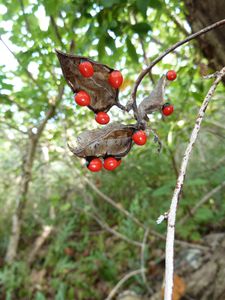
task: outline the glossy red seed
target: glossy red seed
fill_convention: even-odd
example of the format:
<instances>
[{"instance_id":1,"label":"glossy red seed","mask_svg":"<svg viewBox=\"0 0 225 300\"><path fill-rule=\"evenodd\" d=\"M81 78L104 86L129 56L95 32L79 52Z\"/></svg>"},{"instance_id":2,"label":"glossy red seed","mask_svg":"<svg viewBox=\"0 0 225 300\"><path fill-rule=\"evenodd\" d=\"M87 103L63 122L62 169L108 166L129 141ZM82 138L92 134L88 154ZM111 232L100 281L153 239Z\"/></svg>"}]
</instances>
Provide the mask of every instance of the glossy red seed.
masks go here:
<instances>
[{"instance_id":1,"label":"glossy red seed","mask_svg":"<svg viewBox=\"0 0 225 300\"><path fill-rule=\"evenodd\" d=\"M79 70L81 74L85 77L87 77L87 78L92 76L94 74L94 70L92 65L89 61L85 61L79 64Z\"/></svg>"},{"instance_id":2,"label":"glossy red seed","mask_svg":"<svg viewBox=\"0 0 225 300\"><path fill-rule=\"evenodd\" d=\"M114 71L110 73L109 78L108 80L111 86L117 89L118 88L122 85L123 81L123 77L120 71Z\"/></svg>"},{"instance_id":3,"label":"glossy red seed","mask_svg":"<svg viewBox=\"0 0 225 300\"><path fill-rule=\"evenodd\" d=\"M142 146L143 145L147 142L147 136L145 132L141 130L140 130L136 132L135 132L132 137L133 141L138 145Z\"/></svg>"},{"instance_id":4,"label":"glossy red seed","mask_svg":"<svg viewBox=\"0 0 225 300\"><path fill-rule=\"evenodd\" d=\"M98 158L93 158L95 159L91 160L87 168L91 171L93 172L97 172L101 170L102 168L102 161Z\"/></svg>"},{"instance_id":5,"label":"glossy red seed","mask_svg":"<svg viewBox=\"0 0 225 300\"><path fill-rule=\"evenodd\" d=\"M79 91L75 96L74 98L76 103L81 106L86 106L90 105L90 98L89 94L84 91Z\"/></svg>"},{"instance_id":6,"label":"glossy red seed","mask_svg":"<svg viewBox=\"0 0 225 300\"><path fill-rule=\"evenodd\" d=\"M169 70L166 75L167 79L171 81L175 80L177 76L176 72L173 70Z\"/></svg>"},{"instance_id":7,"label":"glossy red seed","mask_svg":"<svg viewBox=\"0 0 225 300\"><path fill-rule=\"evenodd\" d=\"M169 104L164 104L166 105L163 105L162 111L163 115L168 116L172 114L174 110L174 109L173 105Z\"/></svg>"},{"instance_id":8,"label":"glossy red seed","mask_svg":"<svg viewBox=\"0 0 225 300\"><path fill-rule=\"evenodd\" d=\"M96 122L102 125L104 125L108 123L109 123L110 119L109 115L107 113L103 112L99 112L95 117Z\"/></svg>"},{"instance_id":9,"label":"glossy red seed","mask_svg":"<svg viewBox=\"0 0 225 300\"><path fill-rule=\"evenodd\" d=\"M111 171L118 167L118 161L113 157L109 157L104 160L104 165L103 163L104 168L110 171Z\"/></svg>"}]
</instances>

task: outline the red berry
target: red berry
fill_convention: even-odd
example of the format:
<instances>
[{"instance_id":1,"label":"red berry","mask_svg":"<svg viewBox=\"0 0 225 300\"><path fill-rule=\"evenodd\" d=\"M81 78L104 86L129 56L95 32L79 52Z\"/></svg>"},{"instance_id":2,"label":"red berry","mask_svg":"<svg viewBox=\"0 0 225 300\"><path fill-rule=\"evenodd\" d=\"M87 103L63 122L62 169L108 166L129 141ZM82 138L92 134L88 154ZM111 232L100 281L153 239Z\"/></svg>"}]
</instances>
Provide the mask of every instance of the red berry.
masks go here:
<instances>
[{"instance_id":1,"label":"red berry","mask_svg":"<svg viewBox=\"0 0 225 300\"><path fill-rule=\"evenodd\" d=\"M92 64L88 61L83 61L85 62L81 62L79 65L79 70L81 74L85 77L90 77L94 74L94 70Z\"/></svg>"},{"instance_id":2,"label":"red berry","mask_svg":"<svg viewBox=\"0 0 225 300\"><path fill-rule=\"evenodd\" d=\"M163 115L168 116L173 113L174 109L173 105L172 105L169 103L165 103L162 108L162 111Z\"/></svg>"},{"instance_id":3,"label":"red berry","mask_svg":"<svg viewBox=\"0 0 225 300\"><path fill-rule=\"evenodd\" d=\"M88 169L93 172L97 172L101 170L102 168L102 162L99 158L96 158L92 159L88 165Z\"/></svg>"},{"instance_id":4,"label":"red berry","mask_svg":"<svg viewBox=\"0 0 225 300\"><path fill-rule=\"evenodd\" d=\"M74 98L76 103L81 106L86 106L90 105L90 98L89 94L84 91L79 91L75 96Z\"/></svg>"},{"instance_id":5,"label":"red berry","mask_svg":"<svg viewBox=\"0 0 225 300\"><path fill-rule=\"evenodd\" d=\"M107 113L103 112L99 112L95 117L96 122L100 124L104 125L108 123L109 123L110 119L109 115Z\"/></svg>"},{"instance_id":6,"label":"red berry","mask_svg":"<svg viewBox=\"0 0 225 300\"><path fill-rule=\"evenodd\" d=\"M167 79L171 81L175 80L177 76L176 72L173 70L169 70L166 75Z\"/></svg>"},{"instance_id":7,"label":"red berry","mask_svg":"<svg viewBox=\"0 0 225 300\"><path fill-rule=\"evenodd\" d=\"M109 78L108 80L111 86L117 89L118 88L122 85L123 79L123 77L120 71L114 71L110 73Z\"/></svg>"},{"instance_id":8,"label":"red berry","mask_svg":"<svg viewBox=\"0 0 225 300\"><path fill-rule=\"evenodd\" d=\"M145 132L141 130L140 130L136 132L135 132L132 137L133 140L136 144L142 146L140 145L144 145L147 141L147 137Z\"/></svg>"},{"instance_id":9,"label":"red berry","mask_svg":"<svg viewBox=\"0 0 225 300\"><path fill-rule=\"evenodd\" d=\"M106 169L110 171L111 171L118 167L118 161L113 157L109 157L104 160L104 164L103 164L105 169Z\"/></svg>"}]
</instances>

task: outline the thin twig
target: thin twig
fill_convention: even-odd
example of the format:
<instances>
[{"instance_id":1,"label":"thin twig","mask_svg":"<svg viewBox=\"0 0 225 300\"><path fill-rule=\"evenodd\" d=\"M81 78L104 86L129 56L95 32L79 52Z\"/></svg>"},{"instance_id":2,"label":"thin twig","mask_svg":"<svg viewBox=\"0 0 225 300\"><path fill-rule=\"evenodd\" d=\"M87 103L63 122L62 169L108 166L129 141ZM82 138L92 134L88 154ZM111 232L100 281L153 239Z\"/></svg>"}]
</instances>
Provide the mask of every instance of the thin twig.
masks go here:
<instances>
[{"instance_id":1,"label":"thin twig","mask_svg":"<svg viewBox=\"0 0 225 300\"><path fill-rule=\"evenodd\" d=\"M50 19L51 25L52 25L56 36L62 48L63 50L64 48L64 44L63 44L61 36L59 32L58 27L53 16L51 14Z\"/></svg>"},{"instance_id":2,"label":"thin twig","mask_svg":"<svg viewBox=\"0 0 225 300\"><path fill-rule=\"evenodd\" d=\"M136 275L141 274L141 273L147 271L145 270L140 269L133 271L125 275L116 285L111 291L108 296L105 300L109 300L113 299L113 298L116 294L120 288L127 280Z\"/></svg>"},{"instance_id":3,"label":"thin twig","mask_svg":"<svg viewBox=\"0 0 225 300\"><path fill-rule=\"evenodd\" d=\"M165 45L159 40L155 37L151 36L151 40L149 40L160 46L163 48L165 48ZM184 59L188 60L189 59L186 55L182 54L179 52L175 50L174 50L172 54L176 55L176 56L181 58Z\"/></svg>"},{"instance_id":4,"label":"thin twig","mask_svg":"<svg viewBox=\"0 0 225 300\"><path fill-rule=\"evenodd\" d=\"M37 237L37 238L34 243L33 247L29 253L27 260L28 264L31 265L34 261L34 260L38 253L41 248L52 232L53 230L53 226L45 225L43 228L41 235Z\"/></svg>"},{"instance_id":5,"label":"thin twig","mask_svg":"<svg viewBox=\"0 0 225 300\"><path fill-rule=\"evenodd\" d=\"M102 221L99 217L94 214L89 214L101 227L118 238L123 240L133 245L140 247L142 247L142 243L134 240L129 239L128 237L124 235L110 227L107 223Z\"/></svg>"},{"instance_id":6,"label":"thin twig","mask_svg":"<svg viewBox=\"0 0 225 300\"><path fill-rule=\"evenodd\" d=\"M38 82L39 81L35 80L33 76L28 70L21 62L17 55L13 52L2 38L0 35L0 40L3 44L8 50L15 58L19 64L24 70L26 72L27 76L39 89L42 93L46 95L46 94L42 87Z\"/></svg>"},{"instance_id":7,"label":"thin twig","mask_svg":"<svg viewBox=\"0 0 225 300\"><path fill-rule=\"evenodd\" d=\"M86 177L83 177L83 179L91 188L94 191L103 199L112 206L121 212L127 217L131 219L136 224L144 229L145 229L145 225L143 224L135 217L124 208L120 205L116 203L113 199L106 195L97 188L93 182Z\"/></svg>"},{"instance_id":8,"label":"thin twig","mask_svg":"<svg viewBox=\"0 0 225 300\"><path fill-rule=\"evenodd\" d=\"M145 251L147 240L149 233L149 228L147 228L144 234L141 250L141 256L140 263L142 272L141 273L142 279L148 291L148 292L150 295L154 293L153 292L152 288L148 285L146 277L146 272L144 271L145 269Z\"/></svg>"},{"instance_id":9,"label":"thin twig","mask_svg":"<svg viewBox=\"0 0 225 300\"><path fill-rule=\"evenodd\" d=\"M216 79L210 88L201 106L192 132L190 138L188 145L185 151L176 185L172 199L168 217L167 231L166 246L166 251L165 274L165 289L164 300L172 300L173 282L174 258L174 244L175 230L176 212L179 199L182 189L185 177L188 164L194 144L198 136L203 118L208 105L215 91L218 84L222 79L225 74L225 66L218 74Z\"/></svg>"},{"instance_id":10,"label":"thin twig","mask_svg":"<svg viewBox=\"0 0 225 300\"><path fill-rule=\"evenodd\" d=\"M4 101L5 100L10 102L10 104L15 104L21 112L22 111L28 112L28 109L24 107L13 99L9 97L11 96L8 95L0 94L0 97L4 97Z\"/></svg>"},{"instance_id":11,"label":"thin twig","mask_svg":"<svg viewBox=\"0 0 225 300\"><path fill-rule=\"evenodd\" d=\"M215 165L214 165L210 168L206 168L206 169L200 172L196 172L195 175L198 176L201 174L205 174L207 172L213 172L215 171L222 166L223 166L223 164L225 161L225 156L224 156L218 160Z\"/></svg>"},{"instance_id":12,"label":"thin twig","mask_svg":"<svg viewBox=\"0 0 225 300\"><path fill-rule=\"evenodd\" d=\"M23 15L26 26L27 32L28 32L32 35L34 34L32 33L30 24L26 14L25 11L23 0L19 0ZM54 73L55 72L51 70L52 66L52 65L50 66L48 62L46 60L44 61L45 56L42 54L39 47L38 46L36 50L39 54L41 58L42 56L43 60L43 64L48 68L48 72L52 75L53 78L56 82L57 79Z\"/></svg>"},{"instance_id":13,"label":"thin twig","mask_svg":"<svg viewBox=\"0 0 225 300\"><path fill-rule=\"evenodd\" d=\"M177 48L193 39L203 34L220 26L221 26L225 25L225 19L223 19L211 25L206 27L199 31L189 36L183 40L176 43L172 46L170 47L153 61L151 63L148 67L143 70L142 71L135 82L133 89L131 93L131 99L127 104L127 108L128 112L132 107L137 117L138 122L140 122L137 107L136 98L137 90L144 77L149 73L154 66L164 58L164 57Z\"/></svg>"},{"instance_id":14,"label":"thin twig","mask_svg":"<svg viewBox=\"0 0 225 300\"><path fill-rule=\"evenodd\" d=\"M4 126L5 125L11 129L15 130L21 133L27 135L25 134L29 134L28 133L20 129L15 125L7 122L6 120L1 120L0 118L0 124L1 122Z\"/></svg>"},{"instance_id":15,"label":"thin twig","mask_svg":"<svg viewBox=\"0 0 225 300\"><path fill-rule=\"evenodd\" d=\"M30 32L30 26L28 21L27 16L25 12L25 10L23 0L19 0L21 8L24 18L26 26L27 32Z\"/></svg>"},{"instance_id":16,"label":"thin twig","mask_svg":"<svg viewBox=\"0 0 225 300\"><path fill-rule=\"evenodd\" d=\"M114 235L118 238L123 240L129 243L139 247L142 247L142 243L138 241L133 240L122 234L110 227L110 225L106 223L98 213L98 210L91 198L83 191L81 191L82 194L85 202L92 207L91 208L92 213L91 213L84 211L84 212L92 218L104 229Z\"/></svg>"},{"instance_id":17,"label":"thin twig","mask_svg":"<svg viewBox=\"0 0 225 300\"><path fill-rule=\"evenodd\" d=\"M209 200L212 196L225 187L225 181L222 182L222 183L215 188L213 189L201 198L199 202L191 209L189 213L182 218L178 223L179 225L183 225L188 219L194 215L200 206L201 206Z\"/></svg>"},{"instance_id":18,"label":"thin twig","mask_svg":"<svg viewBox=\"0 0 225 300\"><path fill-rule=\"evenodd\" d=\"M188 35L191 33L187 31L185 27L181 24L180 20L174 15L172 14L170 9L166 9L166 12L169 17L182 32L184 35Z\"/></svg>"},{"instance_id":19,"label":"thin twig","mask_svg":"<svg viewBox=\"0 0 225 300\"><path fill-rule=\"evenodd\" d=\"M139 41L141 45L143 54L144 61L147 66L150 62L147 56L145 48L144 42L141 35L142 34L138 34ZM149 74L149 78L153 85L154 85L155 81L154 83L154 79L150 70ZM138 22L137 18L135 14L133 14L133 18L134 18L136 25Z\"/></svg>"},{"instance_id":20,"label":"thin twig","mask_svg":"<svg viewBox=\"0 0 225 300\"><path fill-rule=\"evenodd\" d=\"M212 125L221 129L225 130L225 125L222 124L215 121L208 121L207 123L210 125Z\"/></svg>"}]
</instances>

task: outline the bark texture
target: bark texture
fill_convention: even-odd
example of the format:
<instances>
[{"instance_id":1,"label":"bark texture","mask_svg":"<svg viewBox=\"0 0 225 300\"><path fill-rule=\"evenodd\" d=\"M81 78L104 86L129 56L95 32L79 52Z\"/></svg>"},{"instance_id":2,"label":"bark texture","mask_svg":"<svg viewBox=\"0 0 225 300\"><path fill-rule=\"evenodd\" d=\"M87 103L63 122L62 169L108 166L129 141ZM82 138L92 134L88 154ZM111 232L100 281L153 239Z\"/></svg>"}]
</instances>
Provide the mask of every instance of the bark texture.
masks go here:
<instances>
[{"instance_id":1,"label":"bark texture","mask_svg":"<svg viewBox=\"0 0 225 300\"><path fill-rule=\"evenodd\" d=\"M225 18L225 0L213 0L215 1L207 0L202 1L196 0L184 0L187 10L187 19L191 27L193 32L199 31L201 29L213 23ZM197 38L201 50L204 56L208 59L208 63L209 67L216 71L222 69L225 65L225 27L223 26ZM223 78L223 83L225 83L225 78Z\"/></svg>"}]
</instances>

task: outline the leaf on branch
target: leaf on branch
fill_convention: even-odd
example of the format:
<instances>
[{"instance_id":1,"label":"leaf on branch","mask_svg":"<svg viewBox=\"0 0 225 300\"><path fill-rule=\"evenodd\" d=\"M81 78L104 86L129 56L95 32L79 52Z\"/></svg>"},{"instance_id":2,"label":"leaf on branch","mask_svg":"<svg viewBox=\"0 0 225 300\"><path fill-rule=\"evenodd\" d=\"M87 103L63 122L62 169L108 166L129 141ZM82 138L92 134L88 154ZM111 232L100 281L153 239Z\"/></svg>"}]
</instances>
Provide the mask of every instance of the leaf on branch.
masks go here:
<instances>
[{"instance_id":1,"label":"leaf on branch","mask_svg":"<svg viewBox=\"0 0 225 300\"><path fill-rule=\"evenodd\" d=\"M91 103L89 108L96 113L101 112L107 112L112 106L117 104L119 91L111 86L108 81L109 74L113 71L113 69L103 64L94 61L86 57L73 55L64 53L60 51L56 50L57 55L63 72L64 77L67 83L70 87L74 93L76 93L82 90L86 92L90 95L91 99ZM88 61L91 62L94 69L94 73L92 77L87 78L82 76L78 68L79 64L84 61Z\"/></svg>"},{"instance_id":2,"label":"leaf on branch","mask_svg":"<svg viewBox=\"0 0 225 300\"><path fill-rule=\"evenodd\" d=\"M138 63L138 54L137 54L135 46L134 46L131 41L127 36L126 41L126 42L128 53L131 58L134 62Z\"/></svg>"},{"instance_id":3,"label":"leaf on branch","mask_svg":"<svg viewBox=\"0 0 225 300\"><path fill-rule=\"evenodd\" d=\"M99 157L113 156L117 158L123 157L128 154L131 149L132 145L132 136L136 128L135 125L125 125L115 122L108 125L103 128L93 129L95 130L89 130L82 133L77 137L77 144L75 148L73 145L68 145L71 152L75 154L76 156L84 158Z\"/></svg>"},{"instance_id":4,"label":"leaf on branch","mask_svg":"<svg viewBox=\"0 0 225 300\"><path fill-rule=\"evenodd\" d=\"M138 107L139 115L141 119L148 120L147 114L149 114L155 111L160 110L162 106L164 101L164 97L166 81L166 76L162 76L159 80L155 88L150 95L143 100Z\"/></svg>"}]
</instances>

